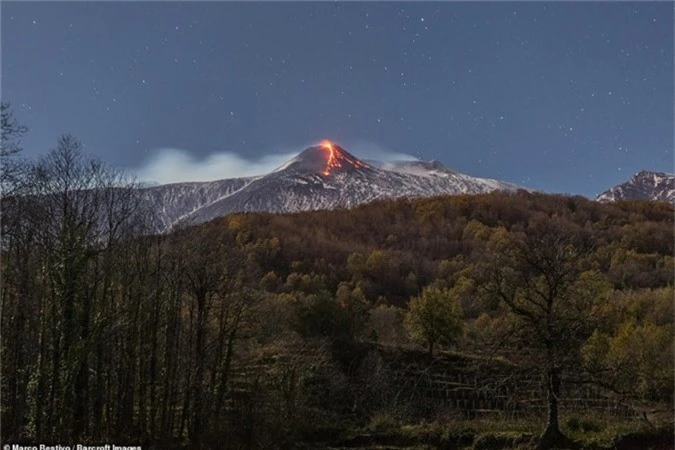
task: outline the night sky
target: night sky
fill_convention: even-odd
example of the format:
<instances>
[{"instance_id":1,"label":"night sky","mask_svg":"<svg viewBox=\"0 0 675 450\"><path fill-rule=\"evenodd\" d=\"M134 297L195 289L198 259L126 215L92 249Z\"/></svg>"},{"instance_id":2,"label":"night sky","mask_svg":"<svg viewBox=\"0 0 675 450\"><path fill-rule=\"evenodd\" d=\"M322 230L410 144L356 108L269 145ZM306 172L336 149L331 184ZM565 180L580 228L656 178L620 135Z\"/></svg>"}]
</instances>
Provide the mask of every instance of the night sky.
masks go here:
<instances>
[{"instance_id":1,"label":"night sky","mask_svg":"<svg viewBox=\"0 0 675 450\"><path fill-rule=\"evenodd\" d=\"M53 148L60 133L69 132L81 139L90 153L156 182L225 178L268 170L308 145L328 137L359 157L397 158L403 154L427 160L436 159L461 172L519 183L539 190L592 196L644 169L673 172L673 3L613 2L350 3L102 2L47 3L2 1L2 98L11 102L17 118L31 128L24 140L25 156L42 154Z\"/></svg>"}]
</instances>

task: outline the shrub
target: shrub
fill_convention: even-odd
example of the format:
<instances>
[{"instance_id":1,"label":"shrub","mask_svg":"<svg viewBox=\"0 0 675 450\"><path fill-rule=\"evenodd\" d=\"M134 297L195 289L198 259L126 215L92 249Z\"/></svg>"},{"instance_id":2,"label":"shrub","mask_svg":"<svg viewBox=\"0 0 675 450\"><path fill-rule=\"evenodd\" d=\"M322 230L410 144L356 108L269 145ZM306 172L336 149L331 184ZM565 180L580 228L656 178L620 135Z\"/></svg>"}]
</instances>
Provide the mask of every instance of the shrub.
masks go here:
<instances>
[{"instance_id":1,"label":"shrub","mask_svg":"<svg viewBox=\"0 0 675 450\"><path fill-rule=\"evenodd\" d=\"M370 422L367 427L368 430L372 432L383 432L392 431L398 429L399 425L398 421L391 413L387 412L379 412L374 414L371 418Z\"/></svg>"}]
</instances>

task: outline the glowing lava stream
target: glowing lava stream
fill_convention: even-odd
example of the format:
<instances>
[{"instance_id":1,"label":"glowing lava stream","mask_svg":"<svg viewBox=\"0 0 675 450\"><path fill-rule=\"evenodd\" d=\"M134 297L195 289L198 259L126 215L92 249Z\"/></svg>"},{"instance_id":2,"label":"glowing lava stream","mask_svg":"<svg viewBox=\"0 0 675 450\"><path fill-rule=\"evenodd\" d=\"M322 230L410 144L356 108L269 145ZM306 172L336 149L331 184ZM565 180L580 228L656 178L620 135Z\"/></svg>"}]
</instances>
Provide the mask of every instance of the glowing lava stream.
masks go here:
<instances>
[{"instance_id":1,"label":"glowing lava stream","mask_svg":"<svg viewBox=\"0 0 675 450\"><path fill-rule=\"evenodd\" d=\"M327 161L327 164L323 173L326 177L329 175L332 168L340 167L342 166L338 159L337 159L335 155L335 151L333 145L330 141L325 140L321 142L321 147L328 150L330 153L329 157Z\"/></svg>"},{"instance_id":2,"label":"glowing lava stream","mask_svg":"<svg viewBox=\"0 0 675 450\"><path fill-rule=\"evenodd\" d=\"M333 168L338 168L343 167L343 162L345 161L350 164L353 168L357 169L368 168L369 166L357 160L353 160L337 149L334 148L332 142L325 140L319 145L330 153L323 173L327 177Z\"/></svg>"}]
</instances>

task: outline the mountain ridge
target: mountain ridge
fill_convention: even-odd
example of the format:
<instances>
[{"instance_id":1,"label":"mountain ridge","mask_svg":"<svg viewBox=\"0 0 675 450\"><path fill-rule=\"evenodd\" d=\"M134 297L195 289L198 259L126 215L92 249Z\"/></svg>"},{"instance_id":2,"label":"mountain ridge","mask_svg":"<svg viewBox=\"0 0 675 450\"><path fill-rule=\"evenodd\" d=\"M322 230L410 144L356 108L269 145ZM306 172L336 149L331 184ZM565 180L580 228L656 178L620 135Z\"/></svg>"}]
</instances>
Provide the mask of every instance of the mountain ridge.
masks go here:
<instances>
[{"instance_id":1,"label":"mountain ridge","mask_svg":"<svg viewBox=\"0 0 675 450\"><path fill-rule=\"evenodd\" d=\"M234 212L267 212L280 213L313 210L348 208L380 199L431 197L436 195L477 194L500 190L513 191L526 188L515 184L494 179L473 177L448 168L438 161L363 161L340 146L329 141L322 141L319 145L311 146L269 173L258 176L218 180L210 182L177 183L142 188L144 205L157 215L156 226L159 231L166 231L174 227L200 223Z\"/></svg>"},{"instance_id":2,"label":"mountain ridge","mask_svg":"<svg viewBox=\"0 0 675 450\"><path fill-rule=\"evenodd\" d=\"M663 172L652 171L643 169L638 172L625 182L608 189L597 195L596 200L603 202L622 200L641 200L664 201L675 204L675 174Z\"/></svg>"}]
</instances>

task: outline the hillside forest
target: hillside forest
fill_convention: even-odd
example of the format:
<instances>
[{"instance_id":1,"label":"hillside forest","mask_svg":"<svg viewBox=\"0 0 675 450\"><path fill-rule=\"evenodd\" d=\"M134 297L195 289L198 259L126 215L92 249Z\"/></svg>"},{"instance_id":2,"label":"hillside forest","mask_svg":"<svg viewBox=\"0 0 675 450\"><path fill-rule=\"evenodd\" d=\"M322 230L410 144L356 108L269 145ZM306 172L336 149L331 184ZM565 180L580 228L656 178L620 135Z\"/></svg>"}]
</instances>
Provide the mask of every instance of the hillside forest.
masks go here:
<instances>
[{"instance_id":1,"label":"hillside forest","mask_svg":"<svg viewBox=\"0 0 675 450\"><path fill-rule=\"evenodd\" d=\"M646 448L650 439L665 435L672 444L674 217L672 204L628 201L600 203L581 197L523 192L380 201L347 210L305 212L296 214L233 214L196 226L156 235L149 226L151 212L140 210L137 185L123 174L82 152L82 145L74 136L62 135L53 151L38 160L19 159L19 146L10 147L25 132L3 103L1 287L2 443L112 442L150 448L370 448L380 438L421 448ZM639 432L645 447L619 447Z\"/></svg>"}]
</instances>

